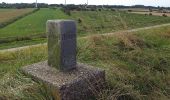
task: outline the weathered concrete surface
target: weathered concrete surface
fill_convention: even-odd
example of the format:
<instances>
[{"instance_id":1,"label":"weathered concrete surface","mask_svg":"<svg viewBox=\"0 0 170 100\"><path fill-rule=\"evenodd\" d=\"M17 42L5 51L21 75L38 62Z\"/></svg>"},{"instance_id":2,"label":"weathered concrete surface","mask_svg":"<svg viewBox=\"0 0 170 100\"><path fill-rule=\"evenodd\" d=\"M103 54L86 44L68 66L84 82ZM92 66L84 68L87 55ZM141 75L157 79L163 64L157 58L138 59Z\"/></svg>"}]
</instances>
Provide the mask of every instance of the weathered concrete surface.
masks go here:
<instances>
[{"instance_id":1,"label":"weathered concrete surface","mask_svg":"<svg viewBox=\"0 0 170 100\"><path fill-rule=\"evenodd\" d=\"M27 66L22 69L24 73L25 73L32 76L35 80L40 80L45 83L52 92L56 100L89 100L90 97L93 96L95 92L101 90L104 84L105 80L105 74L104 70L103 70L89 66L82 64L78 63L76 69L68 72L64 72L60 71L55 68L51 67L48 66L47 61L43 61L45 62L42 62Z\"/></svg>"},{"instance_id":2,"label":"weathered concrete surface","mask_svg":"<svg viewBox=\"0 0 170 100\"><path fill-rule=\"evenodd\" d=\"M48 43L48 62L49 66L55 67L56 68L60 70L68 71L75 68L76 66L76 25L75 21L71 20L49 20L48 22L47 20L47 25Z\"/></svg>"}]
</instances>

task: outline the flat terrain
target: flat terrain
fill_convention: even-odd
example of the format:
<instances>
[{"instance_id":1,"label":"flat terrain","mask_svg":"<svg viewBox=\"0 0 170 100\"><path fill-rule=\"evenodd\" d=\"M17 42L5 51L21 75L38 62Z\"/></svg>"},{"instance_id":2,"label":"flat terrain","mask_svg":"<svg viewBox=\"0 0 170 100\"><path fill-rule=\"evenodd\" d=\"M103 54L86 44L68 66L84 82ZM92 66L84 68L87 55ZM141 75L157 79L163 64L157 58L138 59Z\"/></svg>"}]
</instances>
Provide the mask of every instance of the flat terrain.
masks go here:
<instances>
[{"instance_id":1,"label":"flat terrain","mask_svg":"<svg viewBox=\"0 0 170 100\"><path fill-rule=\"evenodd\" d=\"M0 38L11 37L27 36L37 34L45 34L46 28L46 21L50 19L58 19L67 18L64 16L67 16L60 11L61 10L45 9L40 9L40 10L19 20L9 25L8 26L1 29L0 30Z\"/></svg>"},{"instance_id":2,"label":"flat terrain","mask_svg":"<svg viewBox=\"0 0 170 100\"><path fill-rule=\"evenodd\" d=\"M165 23L169 23L170 22L170 18L166 18L158 16L147 16L138 14L134 14L118 11L119 12L107 11L97 11L99 12L93 11L75 11L71 13L71 17L73 17L73 19L77 20L79 24L78 25L78 34L80 35L84 35L99 34L111 32L115 32L115 31L131 29L136 28L150 26L157 25Z\"/></svg>"},{"instance_id":3,"label":"flat terrain","mask_svg":"<svg viewBox=\"0 0 170 100\"><path fill-rule=\"evenodd\" d=\"M79 63L80 62L86 63L106 70L106 79L108 83L108 88L104 91L96 97L101 100L106 100L110 99L113 100L116 98L132 98L135 100L166 100L170 99L170 93L169 89L170 85L170 43L170 26L163 26L163 27L137 31L133 32L115 34L103 35L98 35L90 36L86 38L78 38L78 48L77 50ZM44 45L36 47L28 48L18 51L14 51L10 52L0 53L0 97L3 99L30 99L43 100L52 99L49 92L41 83L37 83L32 80L28 77L23 75L19 70L23 66L41 61L47 60L47 47Z\"/></svg>"},{"instance_id":4,"label":"flat terrain","mask_svg":"<svg viewBox=\"0 0 170 100\"><path fill-rule=\"evenodd\" d=\"M0 30L0 38L15 37L21 37L33 35L45 34L46 32L46 21L52 19L73 19L77 21L78 25L78 35L81 36L89 35L94 34L100 34L110 32L114 32L119 30L123 30L135 28L144 27L148 26L157 25L170 22L170 18L168 16L168 18L157 16L148 16L136 14L131 14L123 12L103 11L99 12L101 11L75 11L71 12L71 16L69 16L62 12L61 10L57 9L40 9L40 10L15 22L1 29Z\"/></svg>"},{"instance_id":5,"label":"flat terrain","mask_svg":"<svg viewBox=\"0 0 170 100\"><path fill-rule=\"evenodd\" d=\"M16 51L22 49L30 48L35 46L46 45L47 41L47 40L43 38L38 38L40 39L36 39L24 41L20 41L16 42L17 41L10 43L8 43L0 44L0 52L11 51ZM163 27L170 26L170 22L169 24L164 24L158 25L147 27L133 29L120 31L108 33L102 34L94 34L97 35L107 36L110 35L117 34L121 33L134 32L140 31L148 29L158 28ZM89 34L88 36L80 37L77 39L87 38L91 37Z\"/></svg>"},{"instance_id":6,"label":"flat terrain","mask_svg":"<svg viewBox=\"0 0 170 100\"><path fill-rule=\"evenodd\" d=\"M123 9L118 9L120 10L125 11L132 10L130 11L143 12L149 12L149 9L143 8L125 8ZM157 10L155 9L154 9L152 10Z\"/></svg>"},{"instance_id":7,"label":"flat terrain","mask_svg":"<svg viewBox=\"0 0 170 100\"><path fill-rule=\"evenodd\" d=\"M71 15L69 16L59 9L41 9L36 12L24 17L5 27L0 29L0 39L1 45L0 49L15 47L26 45L41 43L44 43L46 40L45 35L46 37L46 22L47 20L56 19L72 19L77 21L78 31L78 36L81 37L90 35L95 34L101 34L119 31L121 30L125 30L138 28L143 27L158 25L168 23L170 23L170 17L154 16L147 16L139 14L129 13L124 12L120 11L71 11ZM5 41L7 42L2 42Z\"/></svg>"},{"instance_id":8,"label":"flat terrain","mask_svg":"<svg viewBox=\"0 0 170 100\"><path fill-rule=\"evenodd\" d=\"M152 15L157 16L162 16L164 13L154 12L130 12L132 13L141 14L145 15L145 14L149 15L149 13L152 13ZM170 17L170 13L165 13L168 17Z\"/></svg>"},{"instance_id":9,"label":"flat terrain","mask_svg":"<svg viewBox=\"0 0 170 100\"><path fill-rule=\"evenodd\" d=\"M29 8L25 9L0 9L0 24L7 21L11 20L23 15L33 11L35 9Z\"/></svg>"}]
</instances>

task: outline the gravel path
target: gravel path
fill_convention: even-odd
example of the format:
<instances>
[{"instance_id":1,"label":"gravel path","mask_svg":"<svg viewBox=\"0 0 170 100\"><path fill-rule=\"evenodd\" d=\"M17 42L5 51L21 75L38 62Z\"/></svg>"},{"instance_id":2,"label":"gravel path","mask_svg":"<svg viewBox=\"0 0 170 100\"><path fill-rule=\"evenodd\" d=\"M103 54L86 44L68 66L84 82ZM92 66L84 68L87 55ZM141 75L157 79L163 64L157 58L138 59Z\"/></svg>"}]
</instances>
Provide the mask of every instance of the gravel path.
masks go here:
<instances>
[{"instance_id":1,"label":"gravel path","mask_svg":"<svg viewBox=\"0 0 170 100\"><path fill-rule=\"evenodd\" d=\"M110 35L118 33L129 32L134 32L138 31L143 30L154 28L156 28L164 26L169 26L170 24L169 22L168 24L164 24L152 26L147 27L139 28L128 30L120 31L111 33L101 34L102 35ZM47 43L42 43L44 44L40 44L25 46L21 47L13 48L8 49L0 50L0 52L13 51L15 51L27 48L33 47L37 47L43 45L47 45ZM85 36L87 37L80 37L83 38L87 38L90 36Z\"/></svg>"}]
</instances>

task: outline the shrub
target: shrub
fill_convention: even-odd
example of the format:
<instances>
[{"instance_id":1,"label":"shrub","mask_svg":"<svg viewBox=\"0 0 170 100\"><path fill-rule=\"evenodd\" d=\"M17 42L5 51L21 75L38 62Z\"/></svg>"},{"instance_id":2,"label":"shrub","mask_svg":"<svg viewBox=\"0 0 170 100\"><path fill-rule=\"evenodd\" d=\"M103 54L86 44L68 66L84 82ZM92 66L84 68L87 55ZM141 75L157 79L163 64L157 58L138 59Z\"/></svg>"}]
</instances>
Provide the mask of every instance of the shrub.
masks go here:
<instances>
[{"instance_id":1,"label":"shrub","mask_svg":"<svg viewBox=\"0 0 170 100\"><path fill-rule=\"evenodd\" d=\"M152 13L149 13L150 16L152 16Z\"/></svg>"},{"instance_id":2,"label":"shrub","mask_svg":"<svg viewBox=\"0 0 170 100\"><path fill-rule=\"evenodd\" d=\"M128 10L128 12L132 12L132 10Z\"/></svg>"},{"instance_id":3,"label":"shrub","mask_svg":"<svg viewBox=\"0 0 170 100\"><path fill-rule=\"evenodd\" d=\"M103 10L99 8L98 11L102 11Z\"/></svg>"},{"instance_id":4,"label":"shrub","mask_svg":"<svg viewBox=\"0 0 170 100\"><path fill-rule=\"evenodd\" d=\"M111 9L111 11L117 11L115 9Z\"/></svg>"},{"instance_id":5,"label":"shrub","mask_svg":"<svg viewBox=\"0 0 170 100\"><path fill-rule=\"evenodd\" d=\"M162 14L163 17L169 17L165 14Z\"/></svg>"},{"instance_id":6,"label":"shrub","mask_svg":"<svg viewBox=\"0 0 170 100\"><path fill-rule=\"evenodd\" d=\"M78 23L82 23L82 19L80 18L78 18Z\"/></svg>"}]
</instances>

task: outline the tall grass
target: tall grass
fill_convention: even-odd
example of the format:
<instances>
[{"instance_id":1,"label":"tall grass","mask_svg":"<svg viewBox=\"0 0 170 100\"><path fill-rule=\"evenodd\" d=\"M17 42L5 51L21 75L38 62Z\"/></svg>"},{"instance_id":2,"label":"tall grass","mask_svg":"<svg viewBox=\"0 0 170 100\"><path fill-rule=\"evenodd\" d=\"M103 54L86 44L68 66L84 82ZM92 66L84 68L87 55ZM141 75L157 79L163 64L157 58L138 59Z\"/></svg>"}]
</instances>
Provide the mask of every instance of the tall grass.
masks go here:
<instances>
[{"instance_id":1,"label":"tall grass","mask_svg":"<svg viewBox=\"0 0 170 100\"><path fill-rule=\"evenodd\" d=\"M96 98L100 100L124 100L122 99L138 100L142 99L149 100L166 100L170 99L170 71L170 41L169 36L170 30L169 26L164 27L131 33L124 33L102 36L103 35L97 36L97 35L86 38L82 38L78 39L78 46L77 50L78 52L77 56L79 61L85 63L104 69L105 69L106 73L106 87L97 94ZM47 50L46 46L41 46L34 48L29 48L24 50L12 52L0 53L0 98L5 99L50 99L52 98L49 92L42 85L35 82L28 77L24 75L18 70L23 66L38 62L43 61L47 59Z\"/></svg>"},{"instance_id":2,"label":"tall grass","mask_svg":"<svg viewBox=\"0 0 170 100\"><path fill-rule=\"evenodd\" d=\"M91 64L95 66L100 66L105 69L107 73L107 77L109 84L112 88L108 90L108 89L104 90L104 95L99 95L103 98L110 96L114 96L111 98L130 98L135 100L138 99L149 99L147 100L154 99L167 99L170 97L169 93L169 89L170 83L169 85L170 56L170 52L169 45L170 41L167 35L169 32L169 28L159 28L157 29L137 32L135 33L124 33L116 34L112 36L93 36L85 41L84 40L78 44L84 47L79 49L79 57L80 61L85 62ZM113 91L115 90L119 91L120 88L120 95L115 96ZM123 93L128 94L121 97L121 93ZM121 91L122 87L124 90Z\"/></svg>"}]
</instances>

